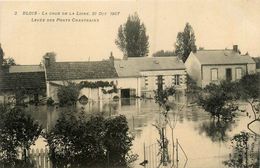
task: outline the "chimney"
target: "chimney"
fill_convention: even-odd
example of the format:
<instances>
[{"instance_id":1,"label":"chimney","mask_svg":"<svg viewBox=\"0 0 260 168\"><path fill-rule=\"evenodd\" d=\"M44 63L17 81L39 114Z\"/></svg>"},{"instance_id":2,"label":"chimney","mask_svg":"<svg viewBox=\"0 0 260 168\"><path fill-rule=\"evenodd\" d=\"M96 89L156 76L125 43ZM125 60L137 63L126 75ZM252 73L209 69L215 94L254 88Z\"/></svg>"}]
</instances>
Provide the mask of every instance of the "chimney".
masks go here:
<instances>
[{"instance_id":1,"label":"chimney","mask_svg":"<svg viewBox=\"0 0 260 168\"><path fill-rule=\"evenodd\" d=\"M4 53L2 47L1 46L1 42L0 44L0 68L2 68L4 58L2 57L4 57Z\"/></svg>"},{"instance_id":2,"label":"chimney","mask_svg":"<svg viewBox=\"0 0 260 168\"><path fill-rule=\"evenodd\" d=\"M56 62L56 54L53 52L50 52L46 53L43 57L45 66L47 67L52 65L52 64Z\"/></svg>"},{"instance_id":3,"label":"chimney","mask_svg":"<svg viewBox=\"0 0 260 168\"><path fill-rule=\"evenodd\" d=\"M233 45L233 50L234 52L238 52L238 45Z\"/></svg>"},{"instance_id":4,"label":"chimney","mask_svg":"<svg viewBox=\"0 0 260 168\"><path fill-rule=\"evenodd\" d=\"M114 66L114 57L112 52L111 51L109 59Z\"/></svg>"}]
</instances>

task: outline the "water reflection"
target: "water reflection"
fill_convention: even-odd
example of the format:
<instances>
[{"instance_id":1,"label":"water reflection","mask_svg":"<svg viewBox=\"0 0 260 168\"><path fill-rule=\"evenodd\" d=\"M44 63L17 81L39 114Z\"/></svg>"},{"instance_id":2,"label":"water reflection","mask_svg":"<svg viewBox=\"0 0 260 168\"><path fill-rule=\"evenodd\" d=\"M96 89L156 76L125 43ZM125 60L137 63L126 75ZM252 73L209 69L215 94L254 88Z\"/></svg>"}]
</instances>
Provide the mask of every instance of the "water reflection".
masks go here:
<instances>
[{"instance_id":1,"label":"water reflection","mask_svg":"<svg viewBox=\"0 0 260 168\"><path fill-rule=\"evenodd\" d=\"M223 166L222 162L227 159L229 154L231 151L228 140L235 134L241 130L247 129L246 124L248 121L246 116L240 116L235 123L227 123L212 121L209 114L197 106L190 106L187 101L187 97L183 95L171 98L172 104L172 110L169 111L170 121L175 124L173 137L174 139L178 138L180 143L183 147L189 159L187 167L214 168L224 167ZM42 106L36 107L32 106L28 107L30 114L37 120L48 130L54 126L59 116L61 111L72 110L83 110L86 114L101 113L106 116L112 116L122 114L126 116L130 132L135 136L132 149L133 153L137 153L139 155L139 159L133 167L144 167L138 164L143 161L143 144L150 146L157 143L160 138L158 134L158 130L152 125L159 119L160 109L158 105L152 100L128 99L121 99L117 101L90 101L85 105L77 104L76 108L72 109L57 106L51 107ZM170 129L166 129L167 139L172 140ZM183 165L185 156L179 155L180 165ZM150 161L150 163L154 163L156 161ZM155 152L152 150L151 155ZM150 156L154 159L156 157ZM221 145L218 144L222 141ZM150 167L154 167L151 164Z\"/></svg>"},{"instance_id":2,"label":"water reflection","mask_svg":"<svg viewBox=\"0 0 260 168\"><path fill-rule=\"evenodd\" d=\"M226 142L229 140L229 136L227 132L231 132L233 127L234 127L235 121L226 121L218 120L220 121L213 120L209 120L211 121L205 121L199 125L199 134L203 134L210 138L211 141L214 142Z\"/></svg>"}]
</instances>

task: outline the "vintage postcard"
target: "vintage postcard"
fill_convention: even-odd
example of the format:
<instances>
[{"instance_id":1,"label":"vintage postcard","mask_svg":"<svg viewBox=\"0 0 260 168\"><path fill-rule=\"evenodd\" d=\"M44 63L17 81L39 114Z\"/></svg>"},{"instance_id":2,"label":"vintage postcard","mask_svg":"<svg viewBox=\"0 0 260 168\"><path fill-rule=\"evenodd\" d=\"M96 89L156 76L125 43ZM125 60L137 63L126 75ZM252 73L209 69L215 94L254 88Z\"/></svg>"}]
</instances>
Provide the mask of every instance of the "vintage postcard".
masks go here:
<instances>
[{"instance_id":1,"label":"vintage postcard","mask_svg":"<svg viewBox=\"0 0 260 168\"><path fill-rule=\"evenodd\" d=\"M256 0L127 0L123 1L113 0L100 1L90 0L88 1L0 1L0 168L36 167L34 168L119 168L124 167L143 168L231 168L235 167L248 168L260 168L260 26L260 1Z\"/></svg>"}]
</instances>

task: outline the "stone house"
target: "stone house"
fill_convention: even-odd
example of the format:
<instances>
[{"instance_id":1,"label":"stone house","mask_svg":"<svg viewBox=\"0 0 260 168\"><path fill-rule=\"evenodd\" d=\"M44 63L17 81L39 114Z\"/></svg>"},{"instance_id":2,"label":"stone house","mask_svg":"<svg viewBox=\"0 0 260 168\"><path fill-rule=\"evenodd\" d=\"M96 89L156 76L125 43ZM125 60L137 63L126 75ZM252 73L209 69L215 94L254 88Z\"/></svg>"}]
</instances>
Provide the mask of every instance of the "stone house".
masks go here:
<instances>
[{"instance_id":1,"label":"stone house","mask_svg":"<svg viewBox=\"0 0 260 168\"><path fill-rule=\"evenodd\" d=\"M245 74L251 74L256 72L256 64L254 60L250 56L246 55L243 56L239 53L237 45L234 45L232 51L231 49L215 50L199 50L195 53L191 52L188 58L185 63L188 75L196 82L199 87L204 87L211 83L218 83L223 80L233 81L241 79Z\"/></svg>"}]
</instances>

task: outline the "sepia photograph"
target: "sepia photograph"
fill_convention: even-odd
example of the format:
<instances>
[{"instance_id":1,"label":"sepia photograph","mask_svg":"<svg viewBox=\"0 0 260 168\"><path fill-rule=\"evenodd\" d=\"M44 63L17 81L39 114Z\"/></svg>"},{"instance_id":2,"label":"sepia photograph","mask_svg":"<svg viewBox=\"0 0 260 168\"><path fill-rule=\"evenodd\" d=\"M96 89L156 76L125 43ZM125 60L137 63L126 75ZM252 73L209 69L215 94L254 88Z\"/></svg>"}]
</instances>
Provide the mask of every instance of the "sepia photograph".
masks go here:
<instances>
[{"instance_id":1,"label":"sepia photograph","mask_svg":"<svg viewBox=\"0 0 260 168\"><path fill-rule=\"evenodd\" d=\"M42 1L5 1L0 0L0 168L260 168L260 0L120 0Z\"/></svg>"}]
</instances>

